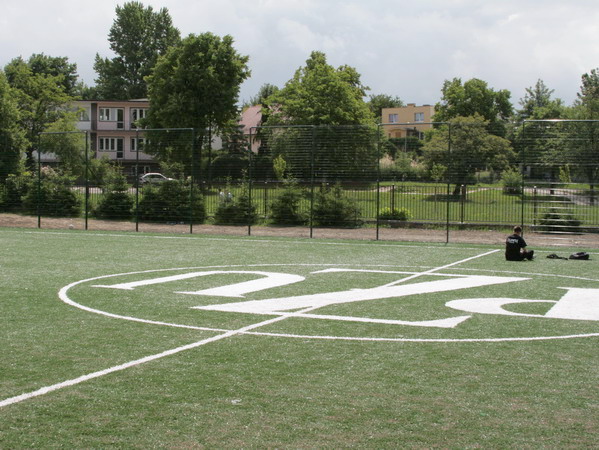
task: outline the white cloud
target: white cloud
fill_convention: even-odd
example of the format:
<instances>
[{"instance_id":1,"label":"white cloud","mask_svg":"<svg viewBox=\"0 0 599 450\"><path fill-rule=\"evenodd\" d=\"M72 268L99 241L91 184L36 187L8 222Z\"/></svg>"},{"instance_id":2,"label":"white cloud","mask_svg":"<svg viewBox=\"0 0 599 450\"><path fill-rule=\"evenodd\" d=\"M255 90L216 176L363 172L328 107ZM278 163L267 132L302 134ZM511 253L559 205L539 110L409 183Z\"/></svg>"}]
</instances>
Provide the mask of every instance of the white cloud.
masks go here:
<instances>
[{"instance_id":1,"label":"white cloud","mask_svg":"<svg viewBox=\"0 0 599 450\"><path fill-rule=\"evenodd\" d=\"M599 50L596 45L599 34L599 11L594 0L579 0L575 2L519 0L486 1L468 0L431 0L424 2L402 2L390 0L326 0L258 0L251 2L240 0L141 0L157 9L167 6L175 24L184 35L209 31L222 35L229 34L234 37L238 51L249 56L253 77L242 86L241 98L249 98L265 83L283 85L305 61L313 50L323 51L332 65L348 64L356 68L373 93L396 95L409 102L432 103L438 101L443 80L455 77L484 79L494 89L510 89L514 104L539 77L568 103L573 101L579 88L581 75L599 65ZM106 36L113 21L115 6L126 0L97 1L93 0L22 0L4 5L0 21L0 67L16 56L42 52L56 56L67 56L78 65L80 74L88 84L94 83L93 60L96 53L111 57Z\"/></svg>"}]
</instances>

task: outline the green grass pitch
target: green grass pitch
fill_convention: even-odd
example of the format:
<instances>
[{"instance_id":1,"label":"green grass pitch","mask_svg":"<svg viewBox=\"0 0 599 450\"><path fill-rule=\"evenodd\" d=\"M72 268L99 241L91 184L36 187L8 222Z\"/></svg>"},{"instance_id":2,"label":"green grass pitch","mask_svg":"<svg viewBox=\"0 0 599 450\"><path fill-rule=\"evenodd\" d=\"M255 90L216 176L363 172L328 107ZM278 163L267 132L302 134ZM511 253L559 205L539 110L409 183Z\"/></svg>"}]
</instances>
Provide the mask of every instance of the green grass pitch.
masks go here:
<instances>
[{"instance_id":1,"label":"green grass pitch","mask_svg":"<svg viewBox=\"0 0 599 450\"><path fill-rule=\"evenodd\" d=\"M593 448L599 441L599 253L591 253L591 261L547 260L548 253L568 254L579 249L538 249L534 262L504 262L502 250L485 246L190 236L0 229L0 316L0 448L206 448L475 448Z\"/></svg>"}]
</instances>

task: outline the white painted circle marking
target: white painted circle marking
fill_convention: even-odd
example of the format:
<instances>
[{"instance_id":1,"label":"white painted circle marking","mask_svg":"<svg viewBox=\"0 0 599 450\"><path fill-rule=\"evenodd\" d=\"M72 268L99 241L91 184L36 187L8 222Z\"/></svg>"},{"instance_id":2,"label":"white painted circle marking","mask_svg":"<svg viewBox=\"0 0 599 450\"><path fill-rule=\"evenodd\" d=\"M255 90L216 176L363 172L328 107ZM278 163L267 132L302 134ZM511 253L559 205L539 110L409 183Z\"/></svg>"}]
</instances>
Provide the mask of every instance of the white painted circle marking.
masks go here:
<instances>
[{"instance_id":1,"label":"white painted circle marking","mask_svg":"<svg viewBox=\"0 0 599 450\"><path fill-rule=\"evenodd\" d=\"M441 343L460 342L510 342L567 339L575 338L598 337L599 333L591 333L548 336L480 338L434 338L376 337L309 335L303 335L288 333L281 333L263 332L247 330L242 333L250 335L301 339L324 340L357 341L386 342L437 342ZM240 267L249 267L244 265L227 265L225 266L191 267L160 269L113 274L90 278L74 282L60 289L59 294L60 299L65 303L88 312L118 319L156 325L223 333L233 331L228 329L196 326L151 320L124 315L116 314L82 305L69 297L68 292L74 287L86 283L118 277L141 274L194 270L205 270L226 269L230 272L237 272ZM344 265L335 264L257 264L252 266L254 273L256 267L290 267L294 266L309 267L340 267ZM534 274L518 273L518 275L547 276L568 279L576 279L588 281L599 281L587 278L550 274ZM290 312L281 314L281 316L290 317L323 318L322 316L303 313L301 314ZM378 267L408 268L413 270L415 266L384 266L371 266ZM429 272L433 272L435 268L429 271L419 272L410 272L415 276ZM441 273L433 273L438 276L449 276ZM459 275L451 274L451 276L459 277ZM334 316L329 317L334 320Z\"/></svg>"}]
</instances>

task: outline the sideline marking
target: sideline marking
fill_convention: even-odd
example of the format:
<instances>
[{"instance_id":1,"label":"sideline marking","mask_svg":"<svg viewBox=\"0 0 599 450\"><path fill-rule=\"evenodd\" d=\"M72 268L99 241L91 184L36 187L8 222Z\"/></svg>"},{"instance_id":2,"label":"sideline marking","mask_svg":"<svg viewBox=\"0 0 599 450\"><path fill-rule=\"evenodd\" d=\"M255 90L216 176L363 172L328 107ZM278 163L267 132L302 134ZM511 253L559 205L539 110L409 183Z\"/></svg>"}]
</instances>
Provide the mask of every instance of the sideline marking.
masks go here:
<instances>
[{"instance_id":1,"label":"sideline marking","mask_svg":"<svg viewBox=\"0 0 599 450\"><path fill-rule=\"evenodd\" d=\"M0 401L0 408L21 402L36 397L44 395L63 388L76 385L86 381L119 371L168 356L192 349L233 336L247 333L254 329L275 323L297 315L303 314L319 308L321 306L314 306L291 313L284 313L283 315L243 327L236 330L230 330L218 335L156 354L148 356L106 369L98 371L56 384L44 387L32 392L26 393ZM493 253L500 250L495 250L447 265L432 269L425 273L429 273L446 268L464 262ZM67 300L66 291L69 287L65 287L59 291L59 295L62 301ZM83 308L92 312L96 310L90 308ZM73 286L80 283L79 282L68 285ZM97 277L96 279L104 277Z\"/></svg>"},{"instance_id":2,"label":"sideline marking","mask_svg":"<svg viewBox=\"0 0 599 450\"><path fill-rule=\"evenodd\" d=\"M0 408L49 393L63 388L76 385L86 381L152 361L184 351L199 347L206 344L244 333L253 329L286 319L288 316L281 316L243 327L236 330L231 330L221 334L186 345L169 350L132 361L106 369L85 375L59 383L41 388L35 391L16 396L0 401Z\"/></svg>"},{"instance_id":3,"label":"sideline marking","mask_svg":"<svg viewBox=\"0 0 599 450\"><path fill-rule=\"evenodd\" d=\"M438 242L422 242L422 245L416 245L410 241L391 241L383 240L363 242L334 242L317 240L290 238L281 237L277 239L268 239L264 237L257 236L245 237L234 235L227 237L213 237L217 235L201 234L201 233L183 236L161 235L146 234L146 232L129 232L132 234L105 233L100 230L88 230L83 233L55 231L48 229L38 231L28 230L18 230L6 227L0 229L0 231L29 234L46 235L93 237L127 237L139 239L149 238L154 239L187 240L230 241L269 243L283 243L317 245L362 246L368 246L373 245L383 247L422 248L473 250L481 250L481 247L487 247L494 244L482 244L478 247L467 247L461 245L468 245L454 242L450 243ZM548 249L544 248L535 249L535 253L553 253L555 250ZM594 255L599 255L599 251L595 248L591 248L587 253ZM572 248L580 245L574 244L567 246Z\"/></svg>"}]
</instances>

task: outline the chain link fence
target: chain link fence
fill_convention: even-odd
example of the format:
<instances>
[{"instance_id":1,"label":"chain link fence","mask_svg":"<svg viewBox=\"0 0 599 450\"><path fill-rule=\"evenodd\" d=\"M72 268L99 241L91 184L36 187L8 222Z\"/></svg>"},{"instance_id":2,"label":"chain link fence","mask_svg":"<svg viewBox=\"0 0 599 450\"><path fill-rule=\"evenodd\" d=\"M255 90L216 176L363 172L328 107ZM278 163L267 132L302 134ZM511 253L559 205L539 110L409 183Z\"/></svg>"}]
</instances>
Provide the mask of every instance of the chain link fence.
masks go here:
<instances>
[{"instance_id":1,"label":"chain link fence","mask_svg":"<svg viewBox=\"0 0 599 450\"><path fill-rule=\"evenodd\" d=\"M450 242L452 233L465 229L507 230L517 223L541 233L596 233L599 229L598 199L595 185L599 172L599 121L527 121L517 126L497 126L470 122L421 124L438 130L429 138L411 124L383 124L377 127L321 126L255 127L246 136L239 132L229 133L217 147L211 132L186 129L139 130L103 132L41 133L36 147L26 160L8 163L3 160L0 169L0 214L10 217L36 217L38 227L52 227L58 218L61 225L81 229L98 229L108 223L123 231L153 231L157 225L170 227L172 231L193 233L206 223L238 235L254 234L266 228L286 234L291 227L305 237L319 237L325 229L361 229L368 239L393 239L399 229L415 228L445 231L445 241ZM1 152L11 151L5 144Z\"/></svg>"}]
</instances>

